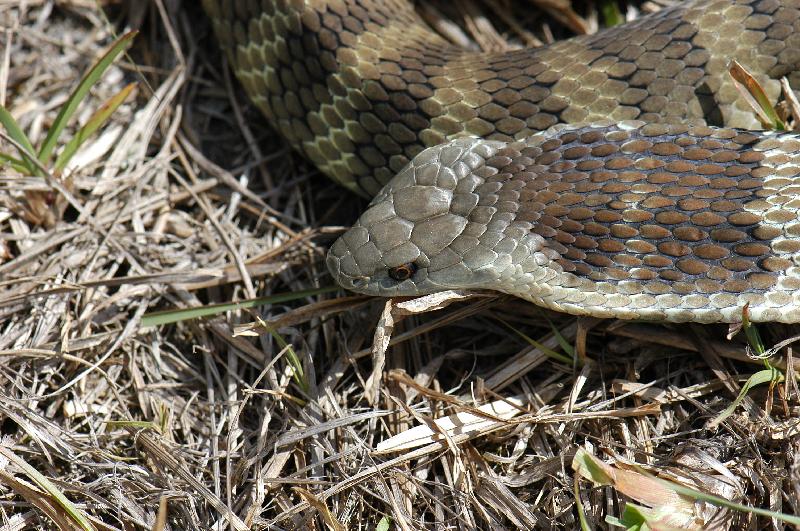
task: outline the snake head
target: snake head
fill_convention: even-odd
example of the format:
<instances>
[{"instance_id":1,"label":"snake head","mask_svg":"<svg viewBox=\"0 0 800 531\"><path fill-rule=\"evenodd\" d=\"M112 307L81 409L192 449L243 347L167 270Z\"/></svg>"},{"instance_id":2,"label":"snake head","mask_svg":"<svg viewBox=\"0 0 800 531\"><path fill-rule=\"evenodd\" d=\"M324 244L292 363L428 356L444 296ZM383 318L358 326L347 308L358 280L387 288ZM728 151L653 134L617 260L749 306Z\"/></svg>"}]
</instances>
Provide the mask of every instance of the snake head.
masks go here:
<instances>
[{"instance_id":1,"label":"snake head","mask_svg":"<svg viewBox=\"0 0 800 531\"><path fill-rule=\"evenodd\" d=\"M505 261L495 248L480 245L482 241L492 240L494 247L502 247L504 241L517 241L530 231L530 226L513 228L513 212L498 212L497 207L482 207L480 201L488 191L481 187L493 186L484 180L498 171L489 164L497 151L506 144L499 142L465 138L424 150L381 190L352 228L336 241L328 253L327 264L336 281L345 288L365 294L388 296L421 295L449 289L472 288L492 288Z\"/></svg>"}]
</instances>

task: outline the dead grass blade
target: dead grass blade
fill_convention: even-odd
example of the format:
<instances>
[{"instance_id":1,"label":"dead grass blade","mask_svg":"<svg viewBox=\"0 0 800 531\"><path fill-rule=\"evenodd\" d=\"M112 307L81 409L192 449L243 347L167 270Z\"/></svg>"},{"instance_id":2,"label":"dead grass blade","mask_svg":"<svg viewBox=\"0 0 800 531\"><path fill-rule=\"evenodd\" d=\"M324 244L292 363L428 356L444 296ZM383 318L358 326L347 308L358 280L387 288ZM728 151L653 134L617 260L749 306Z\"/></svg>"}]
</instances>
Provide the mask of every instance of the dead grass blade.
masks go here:
<instances>
[{"instance_id":1,"label":"dead grass blade","mask_svg":"<svg viewBox=\"0 0 800 531\"><path fill-rule=\"evenodd\" d=\"M293 491L299 495L308 503L318 511L326 525L333 531L345 531L346 527L339 522L328 507L323 501L306 489L299 487L293 487Z\"/></svg>"},{"instance_id":2,"label":"dead grass blade","mask_svg":"<svg viewBox=\"0 0 800 531\"><path fill-rule=\"evenodd\" d=\"M432 420L436 430L426 425L418 426L380 442L375 449L377 453L389 453L401 451L405 451L445 440L445 435L453 440L462 441L488 433L506 425L504 421L522 413L525 403L517 396L484 405L470 411L462 411L446 417Z\"/></svg>"},{"instance_id":3,"label":"dead grass blade","mask_svg":"<svg viewBox=\"0 0 800 531\"><path fill-rule=\"evenodd\" d=\"M736 82L735 87L739 93L748 103L764 127L772 130L783 131L787 130L786 124L780 118L761 85L747 69L734 60L729 65L728 70L731 76Z\"/></svg>"}]
</instances>

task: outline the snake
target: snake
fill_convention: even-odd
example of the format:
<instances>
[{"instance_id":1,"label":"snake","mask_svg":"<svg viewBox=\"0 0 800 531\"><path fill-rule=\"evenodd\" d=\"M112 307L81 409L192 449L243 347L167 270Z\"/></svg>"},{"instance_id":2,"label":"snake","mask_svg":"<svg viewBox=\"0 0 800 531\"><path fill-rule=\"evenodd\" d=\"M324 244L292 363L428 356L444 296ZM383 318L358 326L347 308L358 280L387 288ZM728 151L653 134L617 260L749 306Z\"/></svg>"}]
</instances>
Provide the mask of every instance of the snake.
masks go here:
<instances>
[{"instance_id":1,"label":"snake","mask_svg":"<svg viewBox=\"0 0 800 531\"><path fill-rule=\"evenodd\" d=\"M388 297L421 295L448 290L490 290L510 294L556 311L596 317L706 323L740 322L746 309L750 321L800 322L800 138L787 132L757 131L761 124L727 70L733 59L748 69L772 101L779 97L781 76L800 86L800 0L687 0L616 27L543 46L496 53L465 50L431 30L407 0L202 0L218 40L248 96L287 141L334 181L372 200L357 221L329 249L326 265L339 285L357 292Z\"/></svg>"}]
</instances>

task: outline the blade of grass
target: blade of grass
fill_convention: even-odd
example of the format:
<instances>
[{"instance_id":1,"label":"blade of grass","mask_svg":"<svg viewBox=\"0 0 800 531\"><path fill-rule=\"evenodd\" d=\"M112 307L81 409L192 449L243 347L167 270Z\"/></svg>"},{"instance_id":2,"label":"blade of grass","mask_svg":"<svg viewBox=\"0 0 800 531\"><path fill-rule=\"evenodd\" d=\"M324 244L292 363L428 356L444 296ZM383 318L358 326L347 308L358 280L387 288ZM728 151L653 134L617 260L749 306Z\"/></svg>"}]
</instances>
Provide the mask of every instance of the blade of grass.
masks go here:
<instances>
[{"instance_id":1,"label":"blade of grass","mask_svg":"<svg viewBox=\"0 0 800 531\"><path fill-rule=\"evenodd\" d=\"M746 304L742 311L742 327L749 345L759 357L764 355L766 350L757 328L749 319L749 314L748 305Z\"/></svg>"},{"instance_id":2,"label":"blade of grass","mask_svg":"<svg viewBox=\"0 0 800 531\"><path fill-rule=\"evenodd\" d=\"M31 160L31 156L35 155L35 150L30 141L11 114L2 106L0 106L0 122L8 133L9 137L15 141L18 145L27 150L27 153L18 148L22 159L21 161L25 168L27 173L31 175L36 174L36 166Z\"/></svg>"},{"instance_id":3,"label":"blade of grass","mask_svg":"<svg viewBox=\"0 0 800 531\"><path fill-rule=\"evenodd\" d=\"M87 138L96 132L110 117L119 106L126 100L137 84L134 82L126 86L118 93L105 102L89 119L86 123L72 138L66 145L59 156L57 158L54 166L57 172L61 172Z\"/></svg>"},{"instance_id":4,"label":"blade of grass","mask_svg":"<svg viewBox=\"0 0 800 531\"><path fill-rule=\"evenodd\" d=\"M617 0L603 0L600 4L600 13L605 27L611 27L619 25L625 22L625 18L622 13L618 4Z\"/></svg>"},{"instance_id":5,"label":"blade of grass","mask_svg":"<svg viewBox=\"0 0 800 531\"><path fill-rule=\"evenodd\" d=\"M285 351L286 357L292 369L292 374L295 381L300 387L304 393L308 394L310 387L306 379L301 360L297 355L292 346L275 330L264 321L260 317L256 316L257 321L263 328L269 332L280 348L282 353Z\"/></svg>"},{"instance_id":6,"label":"blade of grass","mask_svg":"<svg viewBox=\"0 0 800 531\"><path fill-rule=\"evenodd\" d=\"M757 507L752 507L730 501L720 497L699 491L653 476L647 472L640 469L641 473L652 478L661 483L666 487L685 497L709 503L718 507L724 507L729 509L758 515L776 519L796 526L800 526L800 516L791 515Z\"/></svg>"},{"instance_id":7,"label":"blade of grass","mask_svg":"<svg viewBox=\"0 0 800 531\"><path fill-rule=\"evenodd\" d=\"M21 159L18 159L10 155L4 153L0 153L0 164L8 164L13 168L21 173L27 174L29 173L29 169Z\"/></svg>"},{"instance_id":8,"label":"blade of grass","mask_svg":"<svg viewBox=\"0 0 800 531\"><path fill-rule=\"evenodd\" d=\"M305 297L337 291L339 286L326 287L279 294L232 303L226 303L211 305L195 308L162 311L145 314L140 322L142 327L156 326L205 317L231 311L245 309L268 304L273 304L295 300Z\"/></svg>"},{"instance_id":9,"label":"blade of grass","mask_svg":"<svg viewBox=\"0 0 800 531\"><path fill-rule=\"evenodd\" d=\"M24 155L23 162L32 165L34 169L33 173L25 172L27 174L39 176L46 178L46 179L51 177L50 173L38 160L33 153L28 152L24 145L21 144L5 132L0 131L0 138L10 144L17 149L18 152Z\"/></svg>"},{"instance_id":10,"label":"blade of grass","mask_svg":"<svg viewBox=\"0 0 800 531\"><path fill-rule=\"evenodd\" d=\"M575 498L576 508L578 513L581 531L592 531L592 527L590 525L586 516L585 512L580 496L579 476L575 475L573 478L573 494Z\"/></svg>"},{"instance_id":11,"label":"blade of grass","mask_svg":"<svg viewBox=\"0 0 800 531\"><path fill-rule=\"evenodd\" d=\"M547 321L550 326L553 333L562 349L572 358L575 359L575 349L573 345L562 335L560 331L544 312L540 312L543 318Z\"/></svg>"},{"instance_id":12,"label":"blade of grass","mask_svg":"<svg viewBox=\"0 0 800 531\"><path fill-rule=\"evenodd\" d=\"M503 320L501 319L497 319L503 324L519 336L525 341L539 350L547 356L557 361L566 365L572 366L573 362L572 358L566 356L548 348L522 332Z\"/></svg>"},{"instance_id":13,"label":"blade of grass","mask_svg":"<svg viewBox=\"0 0 800 531\"><path fill-rule=\"evenodd\" d=\"M86 96L91 88L103 74L116 58L131 42L138 32L132 31L122 36L114 42L107 52L100 58L84 76L61 108L38 153L38 159L42 164L47 164L56 146L57 140L80 103Z\"/></svg>"},{"instance_id":14,"label":"blade of grass","mask_svg":"<svg viewBox=\"0 0 800 531\"><path fill-rule=\"evenodd\" d=\"M731 76L736 82L736 87L738 91L749 104L752 108L764 126L776 131L787 131L785 123L781 120L766 94L761 86L751 73L735 60L729 64L728 70Z\"/></svg>"},{"instance_id":15,"label":"blade of grass","mask_svg":"<svg viewBox=\"0 0 800 531\"><path fill-rule=\"evenodd\" d=\"M73 521L86 531L94 531L96 528L89 520L49 479L34 468L23 459L9 449L0 445L0 453L32 479L37 486L46 492L60 505Z\"/></svg>"},{"instance_id":16,"label":"blade of grass","mask_svg":"<svg viewBox=\"0 0 800 531\"><path fill-rule=\"evenodd\" d=\"M726 418L732 414L743 400L752 387L768 383L781 383L784 379L783 374L777 369L771 367L753 374L747 380L736 398L726 409L708 423L706 427L709 429L716 429Z\"/></svg>"}]
</instances>

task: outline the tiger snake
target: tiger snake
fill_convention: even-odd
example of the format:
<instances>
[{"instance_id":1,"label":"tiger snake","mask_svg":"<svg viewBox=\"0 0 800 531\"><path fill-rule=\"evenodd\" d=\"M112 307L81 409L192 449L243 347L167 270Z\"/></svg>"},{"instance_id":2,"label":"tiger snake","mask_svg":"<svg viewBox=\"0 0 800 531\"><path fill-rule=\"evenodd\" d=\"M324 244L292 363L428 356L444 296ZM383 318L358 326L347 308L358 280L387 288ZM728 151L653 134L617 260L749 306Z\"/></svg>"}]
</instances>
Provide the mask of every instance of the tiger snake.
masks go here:
<instances>
[{"instance_id":1,"label":"tiger snake","mask_svg":"<svg viewBox=\"0 0 800 531\"><path fill-rule=\"evenodd\" d=\"M406 0L203 0L218 39L250 98L289 143L335 181L364 196L375 197L356 224L331 246L326 263L335 279L348 290L385 296L419 295L450 289L489 289L514 295L551 309L579 315L705 323L740 321L745 305L752 321L800 322L800 139L789 133L746 131L760 127L726 70L733 59L751 71L773 101L778 97L780 76L800 87L800 0L691 0L623 25L539 48L492 54L466 51L430 30Z\"/></svg>"}]
</instances>

